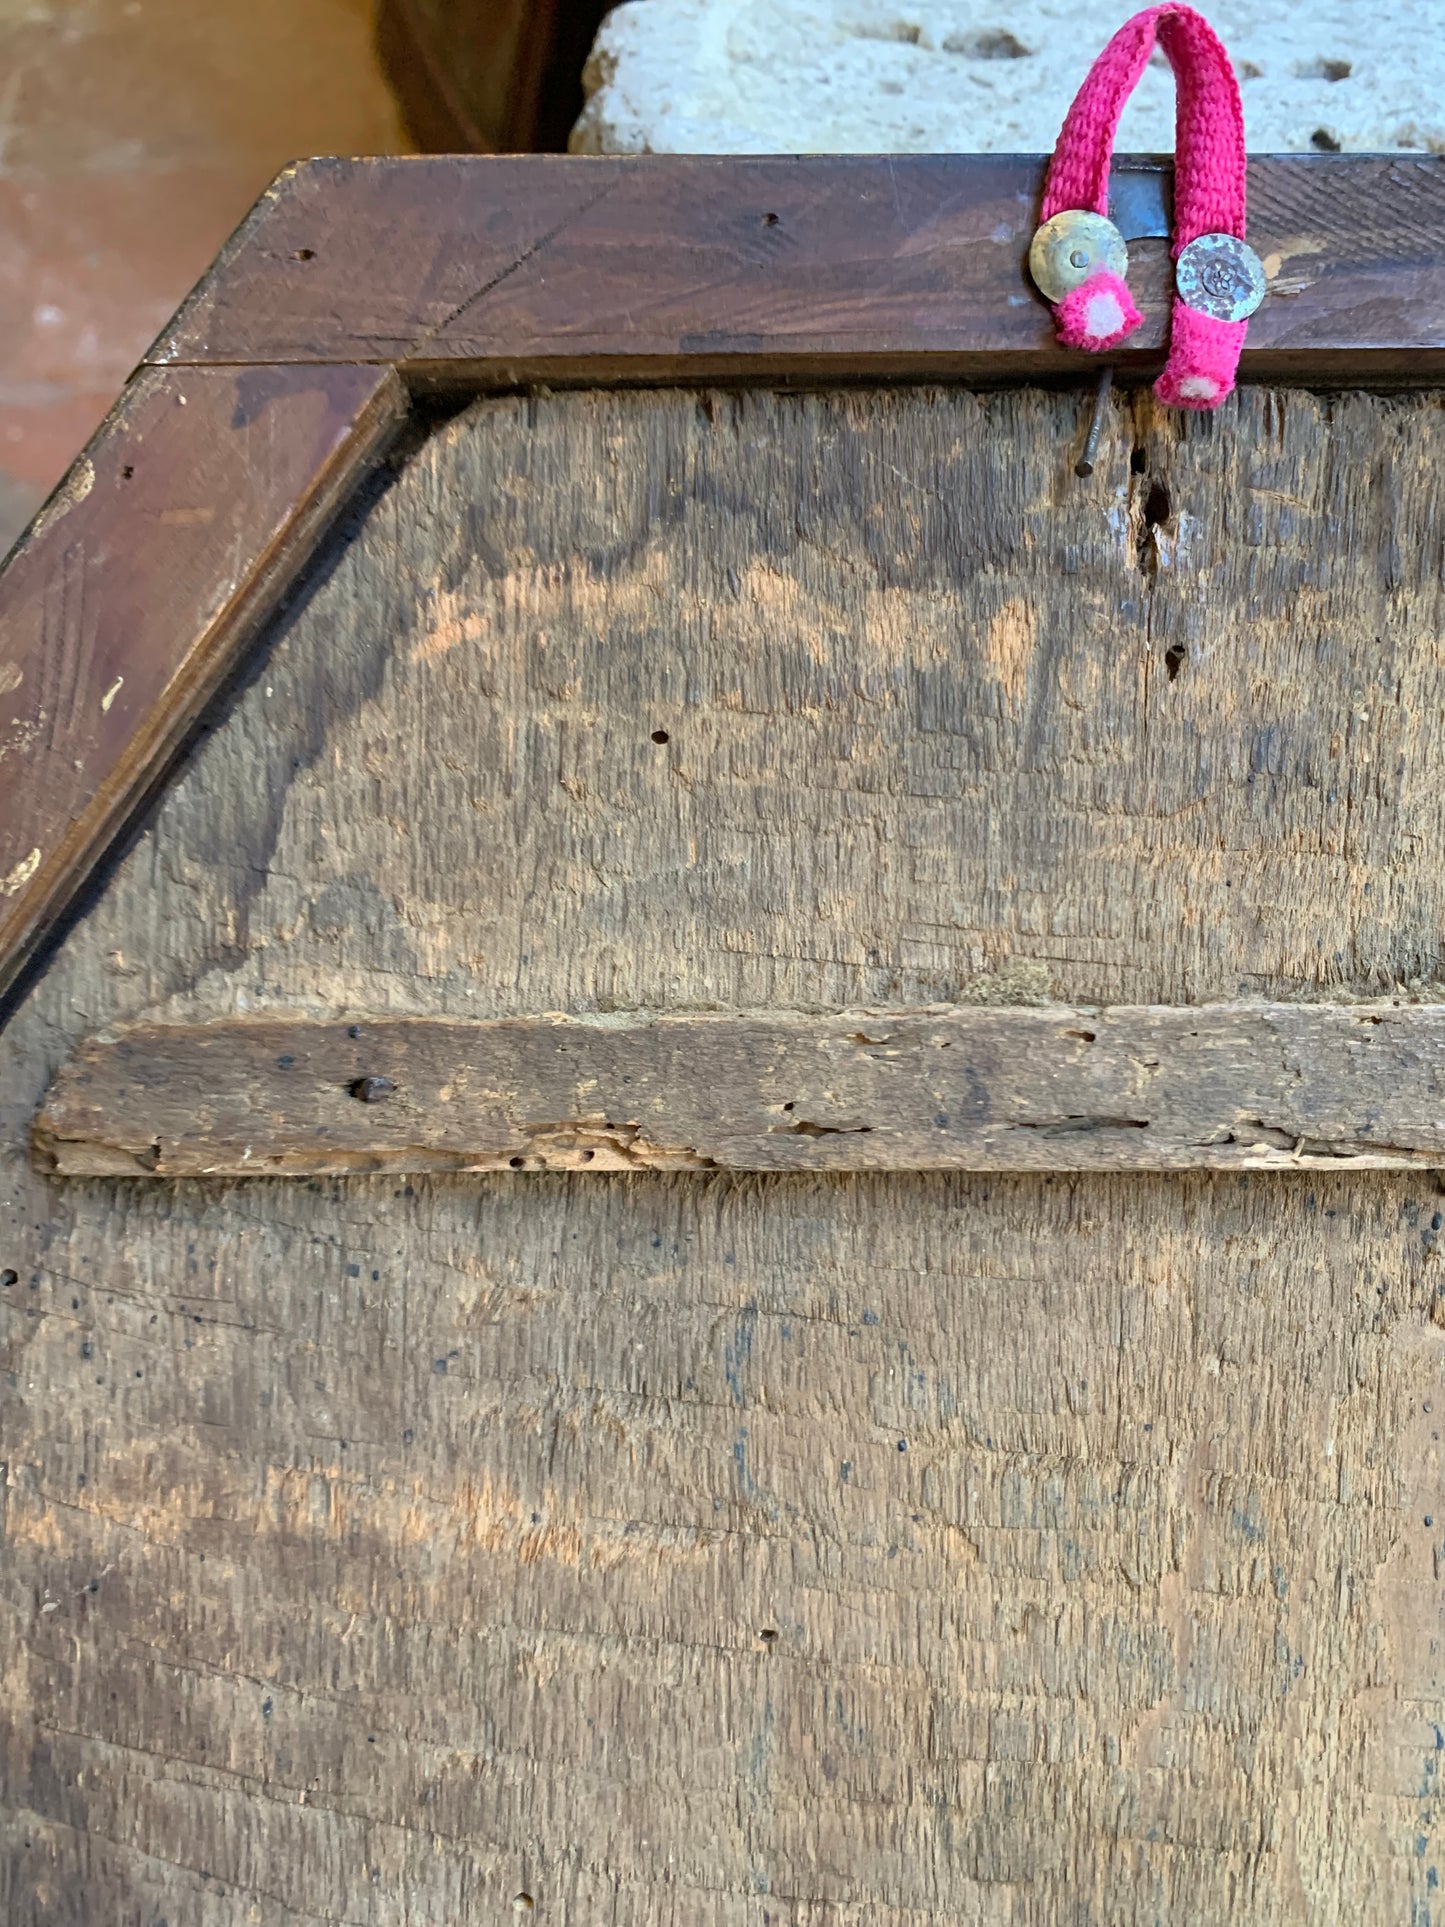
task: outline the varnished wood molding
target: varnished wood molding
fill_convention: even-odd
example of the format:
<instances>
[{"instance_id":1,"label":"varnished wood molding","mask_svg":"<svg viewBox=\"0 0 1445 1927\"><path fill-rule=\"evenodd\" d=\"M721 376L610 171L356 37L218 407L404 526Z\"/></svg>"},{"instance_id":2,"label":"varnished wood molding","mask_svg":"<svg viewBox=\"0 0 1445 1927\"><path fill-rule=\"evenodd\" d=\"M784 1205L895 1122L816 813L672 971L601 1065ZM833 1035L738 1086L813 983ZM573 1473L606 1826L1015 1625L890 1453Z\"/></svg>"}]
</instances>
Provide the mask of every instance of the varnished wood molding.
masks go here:
<instances>
[{"instance_id":1,"label":"varnished wood molding","mask_svg":"<svg viewBox=\"0 0 1445 1927\"><path fill-rule=\"evenodd\" d=\"M1078 1008L966 1008L832 1013L714 1013L612 1018L540 1017L482 1022L398 1018L352 1023L280 1018L141 1028L87 1044L55 1083L35 1127L36 1154L48 1168L66 1175L230 1176L498 1170L981 1171L1402 1169L1445 1165L1445 1007L1376 1004Z\"/></svg>"},{"instance_id":2,"label":"varnished wood molding","mask_svg":"<svg viewBox=\"0 0 1445 1927\"><path fill-rule=\"evenodd\" d=\"M163 773L204 703L232 668L242 643L290 584L326 525L405 411L402 387L386 367L314 366L146 370L138 377L0 574L0 994L11 982L53 919L62 913L104 850Z\"/></svg>"},{"instance_id":3,"label":"varnished wood molding","mask_svg":"<svg viewBox=\"0 0 1445 1927\"><path fill-rule=\"evenodd\" d=\"M1098 367L1096 358L1063 350L1025 268L1046 166L1042 157L958 155L779 158L479 156L309 162L282 176L153 352L159 362L393 361L415 380L488 387L531 381L842 379L872 376L1036 380ZM1272 293L1251 323L1242 365L1245 378L1364 383L1445 375L1445 159L1431 156L1256 157L1249 166L1250 238L1266 263ZM1135 220L1143 176L1157 206L1171 170L1136 158L1115 165L1117 214L1133 243L1130 282L1147 324L1114 363L1143 370L1156 363L1165 338L1172 278L1163 220Z\"/></svg>"}]
</instances>

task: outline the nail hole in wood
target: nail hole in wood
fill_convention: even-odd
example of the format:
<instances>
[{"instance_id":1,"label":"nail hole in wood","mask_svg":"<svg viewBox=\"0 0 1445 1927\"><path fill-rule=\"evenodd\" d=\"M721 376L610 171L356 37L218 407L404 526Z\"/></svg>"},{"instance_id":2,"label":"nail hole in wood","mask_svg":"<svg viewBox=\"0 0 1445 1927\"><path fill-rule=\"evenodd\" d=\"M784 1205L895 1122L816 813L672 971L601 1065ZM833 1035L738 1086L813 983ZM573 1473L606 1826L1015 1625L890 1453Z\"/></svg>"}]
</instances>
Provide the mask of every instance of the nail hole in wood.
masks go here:
<instances>
[{"instance_id":1,"label":"nail hole in wood","mask_svg":"<svg viewBox=\"0 0 1445 1927\"><path fill-rule=\"evenodd\" d=\"M393 1094L396 1087L392 1080L377 1076L367 1076L356 1079L349 1087L350 1094L360 1102L370 1104L383 1101Z\"/></svg>"},{"instance_id":2,"label":"nail hole in wood","mask_svg":"<svg viewBox=\"0 0 1445 1927\"><path fill-rule=\"evenodd\" d=\"M18 1283L18 1274L14 1269L7 1268L0 1272L0 1288L8 1289Z\"/></svg>"},{"instance_id":3,"label":"nail hole in wood","mask_svg":"<svg viewBox=\"0 0 1445 1927\"><path fill-rule=\"evenodd\" d=\"M316 258L316 250L309 248L302 248L295 251L292 258L299 262L308 262Z\"/></svg>"},{"instance_id":4,"label":"nail hole in wood","mask_svg":"<svg viewBox=\"0 0 1445 1927\"><path fill-rule=\"evenodd\" d=\"M514 1911L522 1913L534 1910L535 1904L533 1897L525 1891L517 1894L512 1902Z\"/></svg>"},{"instance_id":5,"label":"nail hole in wood","mask_svg":"<svg viewBox=\"0 0 1445 1927\"><path fill-rule=\"evenodd\" d=\"M509 1166L513 1169L523 1169L525 1160L520 1156L515 1156L509 1160Z\"/></svg>"},{"instance_id":6,"label":"nail hole in wood","mask_svg":"<svg viewBox=\"0 0 1445 1927\"><path fill-rule=\"evenodd\" d=\"M763 225L770 228L775 227L779 224L780 218L777 213L771 211L764 214L763 219Z\"/></svg>"},{"instance_id":7,"label":"nail hole in wood","mask_svg":"<svg viewBox=\"0 0 1445 1927\"><path fill-rule=\"evenodd\" d=\"M778 1639L778 1631L774 1628L768 1627L761 1630L760 1635L760 1639L766 1644L770 1644L774 1642Z\"/></svg>"},{"instance_id":8,"label":"nail hole in wood","mask_svg":"<svg viewBox=\"0 0 1445 1927\"><path fill-rule=\"evenodd\" d=\"M654 744L661 745L667 744L670 740L669 732L663 729L659 729L652 732L651 740Z\"/></svg>"},{"instance_id":9,"label":"nail hole in wood","mask_svg":"<svg viewBox=\"0 0 1445 1927\"><path fill-rule=\"evenodd\" d=\"M134 465L125 465L122 469L122 479L127 481L133 479L135 472Z\"/></svg>"},{"instance_id":10,"label":"nail hole in wood","mask_svg":"<svg viewBox=\"0 0 1445 1927\"><path fill-rule=\"evenodd\" d=\"M1169 682L1173 683L1177 678L1186 659L1186 650L1182 645L1176 644L1171 646L1165 651L1164 661Z\"/></svg>"}]
</instances>

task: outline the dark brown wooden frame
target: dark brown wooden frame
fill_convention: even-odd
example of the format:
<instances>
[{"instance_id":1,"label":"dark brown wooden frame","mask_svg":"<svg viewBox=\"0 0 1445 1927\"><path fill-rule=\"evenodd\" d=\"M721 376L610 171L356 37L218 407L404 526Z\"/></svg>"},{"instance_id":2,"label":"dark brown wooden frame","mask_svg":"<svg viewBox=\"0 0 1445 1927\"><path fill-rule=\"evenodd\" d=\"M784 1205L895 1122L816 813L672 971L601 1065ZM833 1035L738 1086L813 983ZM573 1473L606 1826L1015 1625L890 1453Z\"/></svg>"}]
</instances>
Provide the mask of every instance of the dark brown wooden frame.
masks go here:
<instances>
[{"instance_id":1,"label":"dark brown wooden frame","mask_svg":"<svg viewBox=\"0 0 1445 1927\"><path fill-rule=\"evenodd\" d=\"M287 171L265 195L132 379L116 408L0 572L0 996L7 991L172 764L197 718L407 415L413 396L552 384L879 380L1054 381L1086 378L1098 364L1062 349L1024 270L1045 164L1035 157L448 159L310 162ZM1251 325L1244 379L1355 387L1445 380L1445 159L1323 156L1254 160L1250 172L1251 238L1267 264L1272 294ZM1137 380L1157 365L1168 312L1167 163L1134 159L1115 167L1116 215L1135 248L1130 277L1147 323L1116 369Z\"/></svg>"}]
</instances>

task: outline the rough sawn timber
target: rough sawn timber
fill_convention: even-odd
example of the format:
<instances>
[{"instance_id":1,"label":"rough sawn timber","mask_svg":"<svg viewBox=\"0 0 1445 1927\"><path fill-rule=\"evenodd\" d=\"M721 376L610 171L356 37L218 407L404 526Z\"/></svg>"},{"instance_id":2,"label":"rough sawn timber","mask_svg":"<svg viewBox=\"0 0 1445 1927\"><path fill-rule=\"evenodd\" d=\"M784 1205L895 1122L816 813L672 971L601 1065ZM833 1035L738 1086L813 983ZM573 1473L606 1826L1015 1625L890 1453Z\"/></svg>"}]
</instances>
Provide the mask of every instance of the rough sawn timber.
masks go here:
<instances>
[{"instance_id":1,"label":"rough sawn timber","mask_svg":"<svg viewBox=\"0 0 1445 1927\"><path fill-rule=\"evenodd\" d=\"M1445 1006L1224 1005L1201 1008L969 1008L840 1012L831 1016L770 1012L472 1021L388 1018L357 1023L247 1019L196 1026L143 1026L84 1046L56 1083L36 1124L36 1153L59 1175L254 1176L504 1170L980 1171L1404 1169L1445 1165Z\"/></svg>"}]
</instances>

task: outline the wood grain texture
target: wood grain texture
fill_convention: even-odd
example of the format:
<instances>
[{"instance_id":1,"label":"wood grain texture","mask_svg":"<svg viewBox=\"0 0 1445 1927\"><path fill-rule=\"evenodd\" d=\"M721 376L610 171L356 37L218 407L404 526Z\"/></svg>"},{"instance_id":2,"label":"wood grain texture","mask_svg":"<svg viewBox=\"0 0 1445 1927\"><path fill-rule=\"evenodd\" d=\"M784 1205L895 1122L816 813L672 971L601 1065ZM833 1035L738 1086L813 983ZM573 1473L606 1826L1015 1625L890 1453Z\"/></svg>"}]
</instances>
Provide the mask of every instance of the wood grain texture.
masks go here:
<instances>
[{"instance_id":1,"label":"wood grain texture","mask_svg":"<svg viewBox=\"0 0 1445 1927\"><path fill-rule=\"evenodd\" d=\"M401 415L401 393L394 375L376 368L273 368L143 372L0 573L0 993L165 770L204 703L234 664L244 639L279 598Z\"/></svg>"},{"instance_id":2,"label":"wood grain texture","mask_svg":"<svg viewBox=\"0 0 1445 1927\"><path fill-rule=\"evenodd\" d=\"M1222 1005L1197 1009L941 1008L930 1011L700 1013L628 1018L386 1019L344 1024L250 1018L199 1026L145 1025L85 1045L55 1084L36 1123L36 1155L63 1175L249 1176L505 1170L981 1171L1401 1169L1445 1166L1445 1008L1376 1002L1342 1006Z\"/></svg>"},{"instance_id":3,"label":"wood grain texture","mask_svg":"<svg viewBox=\"0 0 1445 1927\"><path fill-rule=\"evenodd\" d=\"M1213 424L1114 407L1096 484L1071 477L1078 404L1062 394L857 392L845 396L569 395L484 401L420 449L342 549L0 1038L0 1913L9 1927L439 1927L508 1917L518 1894L561 1927L1153 1927L1440 1926L1445 1197L1426 1173L1180 1176L522 1174L155 1184L48 1179L30 1166L29 1129L46 1089L83 1039L130 1023L358 1012L466 1019L696 1007L901 1006L1049 992L1078 1004L1361 994L1444 974L1445 418L1432 398L1245 393Z\"/></svg>"},{"instance_id":4,"label":"wood grain texture","mask_svg":"<svg viewBox=\"0 0 1445 1927\"><path fill-rule=\"evenodd\" d=\"M153 352L160 362L393 360L419 379L492 388L526 382L946 376L991 380L1052 378L1098 366L1092 357L1063 350L1024 266L1041 196L1044 158L964 155L945 157L447 157L306 163L281 177ZM1250 163L1250 237L1270 273L1272 294L1252 321L1242 364L1244 378L1320 382L1430 381L1445 371L1445 158L1327 156L1259 158ZM1167 243L1155 239L1133 248L1130 283L1147 325L1115 362L1128 371L1155 366L1165 338L1172 280Z\"/></svg>"}]
</instances>

